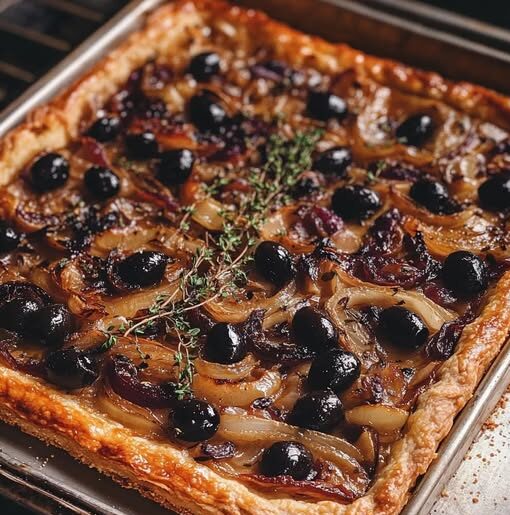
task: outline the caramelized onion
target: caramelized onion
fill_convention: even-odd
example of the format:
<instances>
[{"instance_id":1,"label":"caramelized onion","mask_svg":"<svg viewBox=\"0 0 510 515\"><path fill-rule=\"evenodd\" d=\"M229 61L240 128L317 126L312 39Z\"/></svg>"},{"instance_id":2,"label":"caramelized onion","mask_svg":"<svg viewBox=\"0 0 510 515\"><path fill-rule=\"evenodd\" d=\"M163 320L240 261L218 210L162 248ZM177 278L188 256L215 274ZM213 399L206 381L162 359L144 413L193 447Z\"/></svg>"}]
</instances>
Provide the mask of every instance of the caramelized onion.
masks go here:
<instances>
[{"instance_id":1,"label":"caramelized onion","mask_svg":"<svg viewBox=\"0 0 510 515\"><path fill-rule=\"evenodd\" d=\"M174 405L176 399L174 383L158 384L153 384L139 380L138 370L130 359L120 355L116 355L109 360L106 366L106 374L113 391L125 399L133 403L143 407L156 408L168 408Z\"/></svg>"},{"instance_id":2,"label":"caramelized onion","mask_svg":"<svg viewBox=\"0 0 510 515\"><path fill-rule=\"evenodd\" d=\"M195 368L198 374L213 379L219 380L238 381L247 378L258 364L258 362L252 354L248 354L247 356L237 363L229 364L222 364L209 362L199 357L194 362Z\"/></svg>"},{"instance_id":3,"label":"caramelized onion","mask_svg":"<svg viewBox=\"0 0 510 515\"><path fill-rule=\"evenodd\" d=\"M452 312L436 304L420 292L414 291L408 291L395 288L389 288L372 285L348 288L343 287L339 280L335 285L336 290L334 294L326 303L326 308L330 314L345 329L345 322L341 319L341 315L340 311L344 311L345 307L351 307L364 305L369 306L376 306L387 307L400 304L420 315L432 331L438 331L445 322L453 319L456 316ZM341 310L338 309L338 304L341 303L342 299L346 299Z\"/></svg>"},{"instance_id":4,"label":"caramelized onion","mask_svg":"<svg viewBox=\"0 0 510 515\"><path fill-rule=\"evenodd\" d=\"M221 214L226 208L220 203L212 198L207 198L196 203L192 216L193 220L205 228L212 231L217 231L221 230L224 224L224 218Z\"/></svg>"},{"instance_id":5,"label":"caramelized onion","mask_svg":"<svg viewBox=\"0 0 510 515\"><path fill-rule=\"evenodd\" d=\"M97 395L96 400L98 408L106 413L118 422L125 426L135 430L143 434L156 434L162 432L161 421L149 410L136 405L128 401L121 396L115 393L109 385L105 384L100 390Z\"/></svg>"},{"instance_id":6,"label":"caramelized onion","mask_svg":"<svg viewBox=\"0 0 510 515\"><path fill-rule=\"evenodd\" d=\"M396 407L379 404L373 404L369 405L360 405L346 411L345 415L346 421L352 424L374 428L379 433L386 434L399 430L403 427L409 417L409 413L402 409Z\"/></svg>"},{"instance_id":7,"label":"caramelized onion","mask_svg":"<svg viewBox=\"0 0 510 515\"><path fill-rule=\"evenodd\" d=\"M260 488L280 493L285 492L288 496L293 494L318 499L328 499L345 504L350 503L363 493L358 491L353 488L349 488L349 483L343 483L333 484L328 482L317 480L295 480L289 476L284 476L268 477L257 474L239 474L240 479Z\"/></svg>"},{"instance_id":8,"label":"caramelized onion","mask_svg":"<svg viewBox=\"0 0 510 515\"><path fill-rule=\"evenodd\" d=\"M194 376L193 385L193 390L196 396L203 398L215 404L226 406L248 407L255 399L262 397L269 397L277 393L281 385L281 376L277 371L266 370L258 377L245 378L244 380L238 382L220 381L198 374Z\"/></svg>"},{"instance_id":9,"label":"caramelized onion","mask_svg":"<svg viewBox=\"0 0 510 515\"><path fill-rule=\"evenodd\" d=\"M209 302L204 305L205 310L218 322L240 323L245 321L254 310L264 310L268 316L286 306L293 297L296 291L296 286L294 280L287 286L271 297L259 298L255 298L250 301L244 301L231 297L217 301Z\"/></svg>"},{"instance_id":10,"label":"caramelized onion","mask_svg":"<svg viewBox=\"0 0 510 515\"><path fill-rule=\"evenodd\" d=\"M283 422L246 415L223 413L218 434L224 438L236 442L264 442L268 444L276 441L291 440L298 441L307 447L316 457L333 462L342 469L355 476L359 475L361 479L366 479L365 473L359 470L359 463L363 460L363 456L357 448L342 438L311 430L303 430Z\"/></svg>"}]
</instances>

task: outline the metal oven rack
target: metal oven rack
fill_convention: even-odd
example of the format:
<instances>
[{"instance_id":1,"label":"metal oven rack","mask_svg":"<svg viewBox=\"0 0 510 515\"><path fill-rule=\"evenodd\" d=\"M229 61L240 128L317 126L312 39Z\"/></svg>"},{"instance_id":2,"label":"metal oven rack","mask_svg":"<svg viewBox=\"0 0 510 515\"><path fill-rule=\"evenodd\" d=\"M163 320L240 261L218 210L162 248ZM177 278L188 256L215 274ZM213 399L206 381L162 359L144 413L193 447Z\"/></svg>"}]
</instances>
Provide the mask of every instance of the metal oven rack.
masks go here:
<instances>
[{"instance_id":1,"label":"metal oven rack","mask_svg":"<svg viewBox=\"0 0 510 515\"><path fill-rule=\"evenodd\" d=\"M0 0L0 110L22 93L28 86L54 66L80 43L94 32L109 18L125 4L127 0Z\"/></svg>"}]
</instances>

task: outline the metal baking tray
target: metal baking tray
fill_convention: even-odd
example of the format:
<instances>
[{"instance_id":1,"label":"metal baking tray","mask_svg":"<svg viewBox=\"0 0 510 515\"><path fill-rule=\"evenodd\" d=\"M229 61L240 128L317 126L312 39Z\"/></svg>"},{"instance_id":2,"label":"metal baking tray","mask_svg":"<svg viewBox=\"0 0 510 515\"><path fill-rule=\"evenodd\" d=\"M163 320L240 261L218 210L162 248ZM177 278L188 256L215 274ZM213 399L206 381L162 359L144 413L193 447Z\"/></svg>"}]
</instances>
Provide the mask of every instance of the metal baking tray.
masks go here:
<instances>
[{"instance_id":1,"label":"metal baking tray","mask_svg":"<svg viewBox=\"0 0 510 515\"><path fill-rule=\"evenodd\" d=\"M344 41L362 50L440 72L453 79L469 80L510 93L510 54L504 51L510 38L506 32L485 25L468 23L461 17L413 1L407 10L396 0L366 0L362 3L349 0L239 0L240 4L261 9L290 25L333 41ZM62 451L48 446L0 422L0 493L21 503L42 514L119 515L138 515L145 512L154 515L168 515L168 511L143 498L135 492L123 489L111 480L79 463ZM450 477L455 471L482 424L492 411L510 381L510 341L500 353L478 388L474 396L458 417L451 432L440 447L437 458L415 489L411 499L404 511L405 515L427 515ZM44 103L82 74L103 55L131 32L142 25L147 12L164 2L160 0L138 0L131 3L15 102L0 114L0 136L22 121L33 108ZM496 39L501 44L491 46Z\"/></svg>"}]
</instances>

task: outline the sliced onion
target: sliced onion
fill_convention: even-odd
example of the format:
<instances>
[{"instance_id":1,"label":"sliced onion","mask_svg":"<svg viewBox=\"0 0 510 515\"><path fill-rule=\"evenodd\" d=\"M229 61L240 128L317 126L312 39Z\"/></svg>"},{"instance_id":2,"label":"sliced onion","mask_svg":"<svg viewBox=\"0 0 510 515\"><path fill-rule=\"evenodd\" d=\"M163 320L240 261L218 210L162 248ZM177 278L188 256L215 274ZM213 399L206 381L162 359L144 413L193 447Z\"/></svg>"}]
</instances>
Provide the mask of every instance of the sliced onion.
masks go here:
<instances>
[{"instance_id":1,"label":"sliced onion","mask_svg":"<svg viewBox=\"0 0 510 515\"><path fill-rule=\"evenodd\" d=\"M491 253L497 259L507 257L510 253L510 247L508 244L502 245L502 241L495 238L494 233L495 225L481 216L474 215L465 223L458 227L448 227L438 231L436 227L420 222L414 223L410 221L406 224L411 230L420 231L429 251L436 256L445 257L451 253L461 248L476 254L485 254L489 248ZM501 235L506 238L508 235Z\"/></svg>"},{"instance_id":2,"label":"sliced onion","mask_svg":"<svg viewBox=\"0 0 510 515\"><path fill-rule=\"evenodd\" d=\"M220 364L207 361L201 358L197 358L194 362L195 368L198 374L213 379L221 380L238 381L244 379L250 375L259 362L256 359L253 354L248 354L245 358L238 362L233 364Z\"/></svg>"},{"instance_id":3,"label":"sliced onion","mask_svg":"<svg viewBox=\"0 0 510 515\"><path fill-rule=\"evenodd\" d=\"M357 448L345 440L338 437L311 430L303 430L283 422L246 415L231 414L223 413L218 434L224 438L236 442L251 442L262 441L268 444L276 441L291 440L297 441L303 444L313 453L315 457L330 461L340 466L344 470L355 476L359 474L365 478L365 473L360 471L359 463L363 461L363 456Z\"/></svg>"},{"instance_id":4,"label":"sliced onion","mask_svg":"<svg viewBox=\"0 0 510 515\"><path fill-rule=\"evenodd\" d=\"M345 416L347 422L355 425L366 426L373 428L379 433L385 434L400 430L405 424L409 416L408 412L402 409L396 407L379 404L374 404L370 405L364 405L358 406L346 411Z\"/></svg>"},{"instance_id":5,"label":"sliced onion","mask_svg":"<svg viewBox=\"0 0 510 515\"><path fill-rule=\"evenodd\" d=\"M394 291L384 288L352 288L347 291L347 307L352 307L362 305L372 305L384 307L388 307L397 304L405 306L408 309L420 315L431 330L436 331L440 329L444 322L452 320L456 315L444 308L436 304L421 293L417 292L402 290Z\"/></svg>"},{"instance_id":6,"label":"sliced onion","mask_svg":"<svg viewBox=\"0 0 510 515\"><path fill-rule=\"evenodd\" d=\"M335 289L334 295L326 302L326 309L339 323L344 328L345 324L341 317L341 312L346 308L363 305L387 307L400 304L420 315L431 330L436 331L440 329L444 322L454 319L457 315L435 303L420 292L403 290L394 288L372 285L353 287L345 287L337 277L333 286ZM342 299L347 299L340 310L338 306Z\"/></svg>"},{"instance_id":7,"label":"sliced onion","mask_svg":"<svg viewBox=\"0 0 510 515\"><path fill-rule=\"evenodd\" d=\"M363 428L363 429L355 444L360 451L364 458L363 465L373 471L377 464L379 453L379 442L378 433L371 428Z\"/></svg>"},{"instance_id":8,"label":"sliced onion","mask_svg":"<svg viewBox=\"0 0 510 515\"><path fill-rule=\"evenodd\" d=\"M218 231L222 229L224 224L224 218L221 214L226 208L219 202L212 198L206 198L206 199L199 201L196 205L192 215L193 220L205 228L212 231Z\"/></svg>"},{"instance_id":9,"label":"sliced onion","mask_svg":"<svg viewBox=\"0 0 510 515\"><path fill-rule=\"evenodd\" d=\"M161 409L172 407L176 401L176 397L174 389L175 384L171 383L163 384L155 384L141 381L139 377L138 370L132 361L128 358L122 355L117 355L112 357L107 363L106 368L106 374L112 389L116 394L133 403L139 406L150 408Z\"/></svg>"},{"instance_id":10,"label":"sliced onion","mask_svg":"<svg viewBox=\"0 0 510 515\"><path fill-rule=\"evenodd\" d=\"M156 417L152 411L138 406L124 399L113 391L109 385L104 385L97 394L96 400L96 404L98 408L106 413L114 420L125 426L135 430L143 434L159 434L162 430L160 420Z\"/></svg>"},{"instance_id":11,"label":"sliced onion","mask_svg":"<svg viewBox=\"0 0 510 515\"><path fill-rule=\"evenodd\" d=\"M204 305L205 310L218 322L240 323L246 320L253 311L262 309L265 310L266 317L286 306L292 299L296 291L296 286L294 280L290 284L271 297L255 298L250 301L241 301L232 297L218 301L209 302Z\"/></svg>"},{"instance_id":12,"label":"sliced onion","mask_svg":"<svg viewBox=\"0 0 510 515\"><path fill-rule=\"evenodd\" d=\"M277 393L281 385L281 376L277 371L266 370L260 377L236 382L220 382L209 377L195 374L193 382L193 390L196 396L203 398L215 404L226 406L248 407L255 399L262 397L269 397Z\"/></svg>"}]
</instances>

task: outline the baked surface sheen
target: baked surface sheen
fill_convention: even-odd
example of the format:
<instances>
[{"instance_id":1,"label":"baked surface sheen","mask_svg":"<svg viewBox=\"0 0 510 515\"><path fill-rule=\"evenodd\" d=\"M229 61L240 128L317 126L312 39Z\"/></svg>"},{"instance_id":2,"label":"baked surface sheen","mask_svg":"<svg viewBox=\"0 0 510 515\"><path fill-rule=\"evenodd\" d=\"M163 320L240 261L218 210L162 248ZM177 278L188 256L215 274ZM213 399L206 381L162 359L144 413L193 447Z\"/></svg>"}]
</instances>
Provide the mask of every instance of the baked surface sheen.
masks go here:
<instances>
[{"instance_id":1,"label":"baked surface sheen","mask_svg":"<svg viewBox=\"0 0 510 515\"><path fill-rule=\"evenodd\" d=\"M510 273L505 272L491 288L479 316L465 327L454 354L437 369L434 383L419 396L400 439L393 444L386 464L366 494L349 504L342 504L329 500L302 500L271 496L218 473L192 459L187 452L161 440L144 437L92 408L83 398L64 393L41 380L4 365L0 366L0 413L2 419L41 439L64 449L75 457L163 504L182 512L268 514L286 513L305 514L394 514L402 509L417 478L427 470L441 441L448 433L456 415L468 401L481 378L505 341L510 325ZM342 70L351 69L384 85L431 102L440 102L457 110L507 129L510 128L510 100L479 87L468 84L447 82L435 74L418 71L400 64L367 56L343 45L331 45L319 39L303 35L269 19L263 14L232 7L221 2L199 0L195 2L181 1L161 8L150 17L145 28L136 33L51 104L34 112L27 122L5 137L0 148L0 178L5 185L39 153L64 147L82 133L84 120L89 120L126 81L133 70L171 49L173 44L186 38L187 27L200 25L225 24L225 38L239 38L239 46L244 47L246 38L267 47L279 58L298 67L309 62L322 73L337 74ZM238 30L229 34L229 24Z\"/></svg>"}]
</instances>

